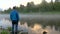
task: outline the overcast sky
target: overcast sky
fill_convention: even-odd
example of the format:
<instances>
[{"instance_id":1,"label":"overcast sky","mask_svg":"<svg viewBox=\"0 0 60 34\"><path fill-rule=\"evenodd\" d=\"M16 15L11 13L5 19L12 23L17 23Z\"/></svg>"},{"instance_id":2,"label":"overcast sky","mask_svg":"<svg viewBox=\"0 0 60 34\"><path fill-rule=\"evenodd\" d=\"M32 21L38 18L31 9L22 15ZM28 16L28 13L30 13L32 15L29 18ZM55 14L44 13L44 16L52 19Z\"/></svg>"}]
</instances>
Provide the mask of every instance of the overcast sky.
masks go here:
<instances>
[{"instance_id":1,"label":"overcast sky","mask_svg":"<svg viewBox=\"0 0 60 34\"><path fill-rule=\"evenodd\" d=\"M4 10L9 8L10 6L12 8L14 6L18 6L19 8L20 4L22 4L26 6L27 2L31 2L32 1L36 4L38 4L42 2L42 0L0 0L0 8ZM49 0L45 0L49 2L51 1Z\"/></svg>"}]
</instances>

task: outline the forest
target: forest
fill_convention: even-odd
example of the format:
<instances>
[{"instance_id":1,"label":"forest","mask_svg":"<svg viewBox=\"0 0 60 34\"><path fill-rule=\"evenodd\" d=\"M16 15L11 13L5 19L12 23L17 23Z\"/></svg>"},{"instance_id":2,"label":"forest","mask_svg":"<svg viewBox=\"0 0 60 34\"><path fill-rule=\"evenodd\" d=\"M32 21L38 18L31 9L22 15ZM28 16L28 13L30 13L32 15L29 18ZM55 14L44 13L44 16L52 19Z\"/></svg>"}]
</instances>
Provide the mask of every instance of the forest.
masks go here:
<instances>
[{"instance_id":1,"label":"forest","mask_svg":"<svg viewBox=\"0 0 60 34\"><path fill-rule=\"evenodd\" d=\"M18 7L16 6L17 11L19 11L19 13L31 13L34 12L34 13L38 12L36 13L41 12L60 12L60 2L55 2L51 1L50 3L45 2L47 1L42 1L42 3L35 5L34 2L28 2L26 6L25 6L21 4L20 3L20 7ZM13 9L10 8L7 10L2 11L2 13L11 13L9 12Z\"/></svg>"}]
</instances>

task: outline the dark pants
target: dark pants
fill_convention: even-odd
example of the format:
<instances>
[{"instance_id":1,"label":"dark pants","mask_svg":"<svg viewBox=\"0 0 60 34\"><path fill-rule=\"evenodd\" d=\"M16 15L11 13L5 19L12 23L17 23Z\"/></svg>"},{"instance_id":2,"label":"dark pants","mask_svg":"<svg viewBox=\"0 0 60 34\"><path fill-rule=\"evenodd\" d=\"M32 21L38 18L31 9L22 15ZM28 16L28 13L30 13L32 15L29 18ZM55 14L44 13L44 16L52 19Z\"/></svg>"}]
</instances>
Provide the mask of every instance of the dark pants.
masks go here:
<instances>
[{"instance_id":1,"label":"dark pants","mask_svg":"<svg viewBox=\"0 0 60 34\"><path fill-rule=\"evenodd\" d=\"M18 30L18 21L13 20L12 23L12 34L15 34L13 33L17 34ZM15 28L15 32L14 30Z\"/></svg>"}]
</instances>

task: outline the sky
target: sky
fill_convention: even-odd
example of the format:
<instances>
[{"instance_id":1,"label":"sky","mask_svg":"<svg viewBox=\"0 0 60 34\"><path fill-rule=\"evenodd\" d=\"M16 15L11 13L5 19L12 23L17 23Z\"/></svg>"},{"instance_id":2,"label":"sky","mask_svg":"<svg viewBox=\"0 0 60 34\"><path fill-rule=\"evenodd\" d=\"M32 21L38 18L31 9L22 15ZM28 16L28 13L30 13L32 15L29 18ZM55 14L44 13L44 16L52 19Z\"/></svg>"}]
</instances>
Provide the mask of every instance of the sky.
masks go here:
<instances>
[{"instance_id":1,"label":"sky","mask_svg":"<svg viewBox=\"0 0 60 34\"><path fill-rule=\"evenodd\" d=\"M3 10L5 10L9 8L9 7L12 8L14 6L18 6L19 8L20 4L21 4L26 6L27 2L31 2L32 1L36 4L38 4L42 2L42 0L0 0L0 8ZM45 0L48 2L50 2L50 0Z\"/></svg>"}]
</instances>

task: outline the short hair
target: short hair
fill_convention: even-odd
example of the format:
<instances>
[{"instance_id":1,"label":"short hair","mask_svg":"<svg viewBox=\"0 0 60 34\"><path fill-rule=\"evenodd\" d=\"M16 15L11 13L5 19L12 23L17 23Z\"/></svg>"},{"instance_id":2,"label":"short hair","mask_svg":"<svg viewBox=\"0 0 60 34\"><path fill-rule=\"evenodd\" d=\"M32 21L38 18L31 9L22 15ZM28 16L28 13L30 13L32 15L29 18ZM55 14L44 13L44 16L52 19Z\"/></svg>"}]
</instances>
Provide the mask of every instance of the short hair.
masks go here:
<instances>
[{"instance_id":1,"label":"short hair","mask_svg":"<svg viewBox=\"0 0 60 34\"><path fill-rule=\"evenodd\" d=\"M13 8L14 9L16 9L15 5Z\"/></svg>"}]
</instances>

